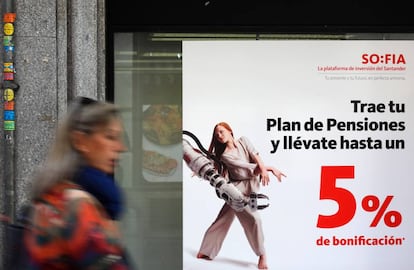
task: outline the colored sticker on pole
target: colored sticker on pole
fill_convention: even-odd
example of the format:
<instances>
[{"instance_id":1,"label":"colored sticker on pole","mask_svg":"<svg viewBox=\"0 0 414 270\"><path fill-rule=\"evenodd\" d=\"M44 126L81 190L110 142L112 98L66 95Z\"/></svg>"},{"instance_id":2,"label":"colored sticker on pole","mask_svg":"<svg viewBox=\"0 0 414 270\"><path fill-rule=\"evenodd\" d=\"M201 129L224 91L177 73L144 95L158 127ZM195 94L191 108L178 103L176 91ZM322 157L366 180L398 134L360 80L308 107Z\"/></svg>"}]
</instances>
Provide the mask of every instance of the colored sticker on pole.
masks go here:
<instances>
[{"instance_id":1,"label":"colored sticker on pole","mask_svg":"<svg viewBox=\"0 0 414 270\"><path fill-rule=\"evenodd\" d=\"M8 23L12 23L14 22L16 17L16 13L5 13L3 17L3 22Z\"/></svg>"},{"instance_id":2,"label":"colored sticker on pole","mask_svg":"<svg viewBox=\"0 0 414 270\"><path fill-rule=\"evenodd\" d=\"M3 72L14 72L14 69L13 62L4 62L3 66L4 66Z\"/></svg>"},{"instance_id":3,"label":"colored sticker on pole","mask_svg":"<svg viewBox=\"0 0 414 270\"><path fill-rule=\"evenodd\" d=\"M13 101L14 99L14 91L11 89L5 89L4 92L4 100L7 101Z\"/></svg>"},{"instance_id":4,"label":"colored sticker on pole","mask_svg":"<svg viewBox=\"0 0 414 270\"><path fill-rule=\"evenodd\" d=\"M5 53L4 56L4 60L7 61L13 61L14 46L4 46Z\"/></svg>"},{"instance_id":5,"label":"colored sticker on pole","mask_svg":"<svg viewBox=\"0 0 414 270\"><path fill-rule=\"evenodd\" d=\"M5 101L4 104L4 110L14 110L15 106L14 105L14 101Z\"/></svg>"},{"instance_id":6,"label":"colored sticker on pole","mask_svg":"<svg viewBox=\"0 0 414 270\"><path fill-rule=\"evenodd\" d=\"M14 73L12 72L4 72L3 74L4 80L9 81L15 80L14 79Z\"/></svg>"},{"instance_id":7,"label":"colored sticker on pole","mask_svg":"<svg viewBox=\"0 0 414 270\"><path fill-rule=\"evenodd\" d=\"M14 46L13 41L13 36L4 36L3 39L3 45L6 46Z\"/></svg>"},{"instance_id":8,"label":"colored sticker on pole","mask_svg":"<svg viewBox=\"0 0 414 270\"><path fill-rule=\"evenodd\" d=\"M15 121L4 121L4 130L8 131L12 131L15 130Z\"/></svg>"},{"instance_id":9,"label":"colored sticker on pole","mask_svg":"<svg viewBox=\"0 0 414 270\"><path fill-rule=\"evenodd\" d=\"M5 23L4 26L4 34L9 36L13 35L14 31L14 25L11 23Z\"/></svg>"},{"instance_id":10,"label":"colored sticker on pole","mask_svg":"<svg viewBox=\"0 0 414 270\"><path fill-rule=\"evenodd\" d=\"M7 121L14 121L15 119L15 113L14 111L6 110L3 112L4 118L4 120Z\"/></svg>"},{"instance_id":11,"label":"colored sticker on pole","mask_svg":"<svg viewBox=\"0 0 414 270\"><path fill-rule=\"evenodd\" d=\"M4 49L6 53L10 52L13 53L14 51L14 46L4 46Z\"/></svg>"}]
</instances>

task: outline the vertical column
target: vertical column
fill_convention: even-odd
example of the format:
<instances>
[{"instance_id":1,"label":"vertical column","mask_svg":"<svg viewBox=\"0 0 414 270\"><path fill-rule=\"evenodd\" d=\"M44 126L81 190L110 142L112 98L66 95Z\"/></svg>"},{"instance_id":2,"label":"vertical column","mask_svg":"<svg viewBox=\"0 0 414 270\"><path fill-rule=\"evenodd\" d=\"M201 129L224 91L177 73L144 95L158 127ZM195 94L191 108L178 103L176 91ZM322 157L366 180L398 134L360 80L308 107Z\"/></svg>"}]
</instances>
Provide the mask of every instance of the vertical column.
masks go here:
<instances>
[{"instance_id":1,"label":"vertical column","mask_svg":"<svg viewBox=\"0 0 414 270\"><path fill-rule=\"evenodd\" d=\"M97 98L98 96L98 92L97 71L98 67L97 58L98 53L97 48L97 0L90 1L78 0L73 0L68 2L70 3L71 29L70 52L71 78L71 86L74 96L79 95Z\"/></svg>"}]
</instances>

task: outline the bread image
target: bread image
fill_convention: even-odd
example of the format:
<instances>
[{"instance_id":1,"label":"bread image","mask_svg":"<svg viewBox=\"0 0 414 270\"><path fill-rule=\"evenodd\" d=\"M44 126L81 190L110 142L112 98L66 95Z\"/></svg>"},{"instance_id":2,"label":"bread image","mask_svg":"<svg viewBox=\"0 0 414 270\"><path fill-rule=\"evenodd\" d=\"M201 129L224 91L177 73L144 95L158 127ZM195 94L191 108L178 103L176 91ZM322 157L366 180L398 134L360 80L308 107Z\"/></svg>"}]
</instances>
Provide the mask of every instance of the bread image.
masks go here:
<instances>
[{"instance_id":1,"label":"bread image","mask_svg":"<svg viewBox=\"0 0 414 270\"><path fill-rule=\"evenodd\" d=\"M142 124L143 128L143 135L151 142L158 145L168 145L175 144L181 142L182 136L182 113L180 105L150 105L143 113L143 120Z\"/></svg>"},{"instance_id":2,"label":"bread image","mask_svg":"<svg viewBox=\"0 0 414 270\"><path fill-rule=\"evenodd\" d=\"M175 171L177 167L178 163L176 159L171 158L156 151L148 150L144 150L143 153L143 158L142 165L144 170L149 173L154 175L161 176L171 176Z\"/></svg>"}]
</instances>

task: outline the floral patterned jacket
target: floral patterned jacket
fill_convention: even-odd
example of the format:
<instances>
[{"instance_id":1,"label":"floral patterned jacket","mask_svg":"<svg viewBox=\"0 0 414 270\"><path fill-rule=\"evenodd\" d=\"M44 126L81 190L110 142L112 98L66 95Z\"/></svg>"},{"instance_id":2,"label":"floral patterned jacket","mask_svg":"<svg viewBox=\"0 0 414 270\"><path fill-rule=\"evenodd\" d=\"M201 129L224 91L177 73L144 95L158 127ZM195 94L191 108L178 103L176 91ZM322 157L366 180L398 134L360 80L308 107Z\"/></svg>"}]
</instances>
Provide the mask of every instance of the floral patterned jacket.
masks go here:
<instances>
[{"instance_id":1,"label":"floral patterned jacket","mask_svg":"<svg viewBox=\"0 0 414 270\"><path fill-rule=\"evenodd\" d=\"M116 221L110 219L100 203L91 195L72 182L64 182L56 185L40 199L34 202L33 209L30 219L31 224L23 237L29 259L29 269L46 269L50 270L79 269L89 270L96 269L126 270L131 269L126 258L119 231Z\"/></svg>"}]
</instances>

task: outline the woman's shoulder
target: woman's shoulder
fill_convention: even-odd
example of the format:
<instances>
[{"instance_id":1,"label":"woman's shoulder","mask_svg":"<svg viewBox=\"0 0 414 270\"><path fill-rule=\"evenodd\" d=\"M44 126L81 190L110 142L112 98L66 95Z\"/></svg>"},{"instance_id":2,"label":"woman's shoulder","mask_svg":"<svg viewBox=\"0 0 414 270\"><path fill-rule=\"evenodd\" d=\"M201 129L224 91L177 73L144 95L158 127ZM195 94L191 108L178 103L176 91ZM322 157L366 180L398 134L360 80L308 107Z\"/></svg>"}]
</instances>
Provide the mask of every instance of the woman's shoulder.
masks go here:
<instances>
[{"instance_id":1,"label":"woman's shoulder","mask_svg":"<svg viewBox=\"0 0 414 270\"><path fill-rule=\"evenodd\" d=\"M245 145L251 145L251 141L247 138L249 137L243 136L241 136L237 141L242 144Z\"/></svg>"},{"instance_id":2,"label":"woman's shoulder","mask_svg":"<svg viewBox=\"0 0 414 270\"><path fill-rule=\"evenodd\" d=\"M241 136L238 140L238 141L243 148L244 149L249 153L253 154L257 154L258 152L250 140L245 136Z\"/></svg>"},{"instance_id":3,"label":"woman's shoulder","mask_svg":"<svg viewBox=\"0 0 414 270\"><path fill-rule=\"evenodd\" d=\"M62 183L56 186L45 196L38 200L34 206L30 229L25 236L25 241L31 257L33 260L41 265L45 262L58 262L60 257L64 256L72 259L77 258L81 264L87 261L91 264L89 256L93 254L96 259L106 256L116 256L122 259L122 255L123 249L119 229L116 222L108 217L94 197L79 186L70 182ZM124 264L123 260L118 262L111 262L110 266L117 267L114 265ZM47 241L36 241L41 238ZM99 261L93 263L98 265ZM106 269L116 269L107 267Z\"/></svg>"},{"instance_id":4,"label":"woman's shoulder","mask_svg":"<svg viewBox=\"0 0 414 270\"><path fill-rule=\"evenodd\" d=\"M93 195L88 192L82 187L78 184L72 181L66 180L58 183L53 187L52 187L48 193L52 194L61 199L64 201L69 201L79 199L88 200L92 202L97 202Z\"/></svg>"},{"instance_id":5,"label":"woman's shoulder","mask_svg":"<svg viewBox=\"0 0 414 270\"><path fill-rule=\"evenodd\" d=\"M71 181L62 181L50 188L50 189L34 202L35 208L40 216L46 216L50 213L43 209L55 209L55 211L59 212L62 218L67 215L72 215L83 211L87 208L96 208L97 212L102 212L100 204L96 198L92 195L86 191L79 185Z\"/></svg>"},{"instance_id":6,"label":"woman's shoulder","mask_svg":"<svg viewBox=\"0 0 414 270\"><path fill-rule=\"evenodd\" d=\"M238 140L241 141L249 141L249 139L245 136L240 136Z\"/></svg>"},{"instance_id":7,"label":"woman's shoulder","mask_svg":"<svg viewBox=\"0 0 414 270\"><path fill-rule=\"evenodd\" d=\"M84 200L94 204L98 203L98 202L91 194L84 190L80 187L78 186L74 186L76 187L68 188L65 191L65 198L67 201L80 200Z\"/></svg>"}]
</instances>

